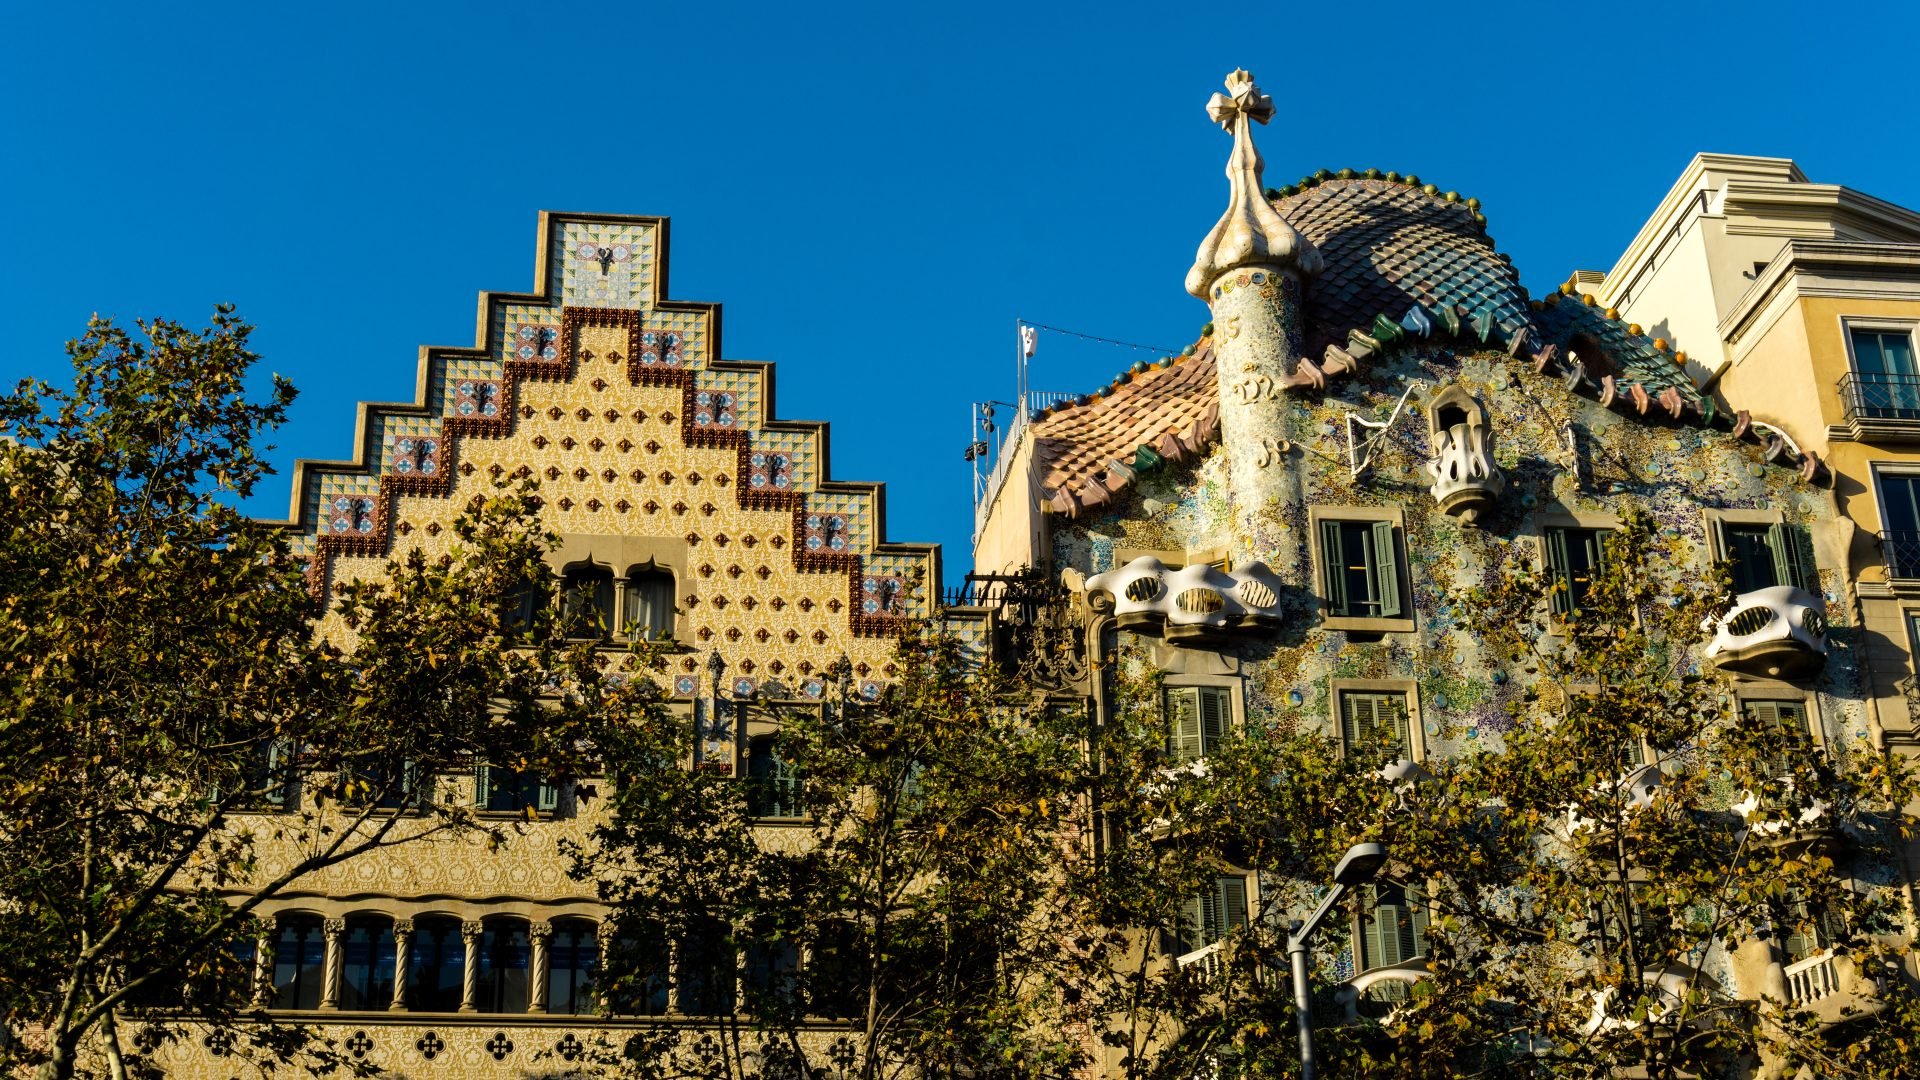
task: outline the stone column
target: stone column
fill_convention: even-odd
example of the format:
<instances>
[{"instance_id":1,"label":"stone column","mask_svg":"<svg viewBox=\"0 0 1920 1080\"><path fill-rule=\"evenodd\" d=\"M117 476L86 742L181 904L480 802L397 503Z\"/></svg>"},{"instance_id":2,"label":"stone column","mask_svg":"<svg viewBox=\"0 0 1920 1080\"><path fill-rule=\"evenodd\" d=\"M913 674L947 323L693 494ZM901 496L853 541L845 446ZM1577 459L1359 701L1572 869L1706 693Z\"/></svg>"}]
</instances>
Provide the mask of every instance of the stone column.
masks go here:
<instances>
[{"instance_id":1,"label":"stone column","mask_svg":"<svg viewBox=\"0 0 1920 1080\"><path fill-rule=\"evenodd\" d=\"M602 1013L610 1012L611 999L607 991L607 982L606 973L609 969L610 954L617 936L616 926L612 919L603 919L596 928L596 936L598 948L598 961L596 966L595 995L597 1006Z\"/></svg>"},{"instance_id":2,"label":"stone column","mask_svg":"<svg viewBox=\"0 0 1920 1080\"><path fill-rule=\"evenodd\" d=\"M478 984L483 925L480 921L464 921L462 925L462 935L465 947L465 962L463 972L463 995L459 1012L471 1013L477 1011Z\"/></svg>"},{"instance_id":3,"label":"stone column","mask_svg":"<svg viewBox=\"0 0 1920 1080\"><path fill-rule=\"evenodd\" d=\"M554 930L551 922L539 921L530 923L529 931L531 946L529 973L529 999L528 1012L533 1013L546 1013L549 1009L549 974L551 961L550 946Z\"/></svg>"},{"instance_id":4,"label":"stone column","mask_svg":"<svg viewBox=\"0 0 1920 1080\"><path fill-rule=\"evenodd\" d=\"M256 939L256 951L253 992L250 999L252 1007L259 1009L271 1008L274 1002L274 986L273 981L275 936L272 927Z\"/></svg>"},{"instance_id":5,"label":"stone column","mask_svg":"<svg viewBox=\"0 0 1920 1080\"><path fill-rule=\"evenodd\" d=\"M339 995L343 954L343 939L346 928L345 920L341 918L328 918L323 921L325 948L322 979L323 983L320 1009L324 1011L337 1011L339 1007Z\"/></svg>"},{"instance_id":6,"label":"stone column","mask_svg":"<svg viewBox=\"0 0 1920 1080\"><path fill-rule=\"evenodd\" d=\"M405 1011L407 1007L407 987L413 931L412 919L395 919L393 931L395 943L394 974L390 1011Z\"/></svg>"},{"instance_id":7,"label":"stone column","mask_svg":"<svg viewBox=\"0 0 1920 1080\"><path fill-rule=\"evenodd\" d=\"M1275 113L1271 98L1260 92L1249 72L1238 70L1226 78L1227 94L1215 93L1207 108L1212 118L1233 135L1234 145L1226 171L1230 184L1230 206L1200 246L1185 283L1189 292L1209 304L1213 321L1212 347L1217 371L1221 443L1228 458L1231 551L1237 566L1255 560L1265 561L1284 580L1299 582L1305 567L1305 519L1292 512L1304 502L1298 452L1292 447L1295 405L1289 391L1323 386L1324 373L1303 355L1301 280L1319 271L1323 261L1317 249L1280 216L1266 200L1262 180L1264 164L1252 139L1252 123L1266 124Z\"/></svg>"}]
</instances>

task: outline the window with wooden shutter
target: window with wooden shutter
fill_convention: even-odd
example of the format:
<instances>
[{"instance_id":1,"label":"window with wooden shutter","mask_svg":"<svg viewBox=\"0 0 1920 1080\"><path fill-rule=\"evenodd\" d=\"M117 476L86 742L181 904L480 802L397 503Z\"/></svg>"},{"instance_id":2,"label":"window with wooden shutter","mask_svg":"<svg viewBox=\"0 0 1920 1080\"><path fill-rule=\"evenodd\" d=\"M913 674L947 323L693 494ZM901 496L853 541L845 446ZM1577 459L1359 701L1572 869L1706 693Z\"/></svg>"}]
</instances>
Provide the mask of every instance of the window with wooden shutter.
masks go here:
<instances>
[{"instance_id":1,"label":"window with wooden shutter","mask_svg":"<svg viewBox=\"0 0 1920 1080\"><path fill-rule=\"evenodd\" d=\"M1402 591L1398 564L1394 522L1322 520L1320 524L1320 546L1327 614L1336 618L1397 618L1403 614Z\"/></svg>"},{"instance_id":2,"label":"window with wooden shutter","mask_svg":"<svg viewBox=\"0 0 1920 1080\"><path fill-rule=\"evenodd\" d=\"M1168 687L1165 692L1165 709L1169 725L1169 755L1176 764L1199 759L1215 748L1224 737L1231 720L1231 703L1227 687L1205 686Z\"/></svg>"},{"instance_id":3,"label":"window with wooden shutter","mask_svg":"<svg viewBox=\"0 0 1920 1080\"><path fill-rule=\"evenodd\" d=\"M1349 752L1372 752L1378 749L1396 758L1408 759L1412 757L1409 717L1406 694L1396 692L1340 691L1340 702L1343 740Z\"/></svg>"},{"instance_id":4,"label":"window with wooden shutter","mask_svg":"<svg viewBox=\"0 0 1920 1080\"><path fill-rule=\"evenodd\" d=\"M1191 897L1183 905L1177 950L1182 954L1200 949L1220 941L1232 931L1248 925L1248 901L1246 878L1231 875L1217 878L1208 889L1196 897Z\"/></svg>"},{"instance_id":5,"label":"window with wooden shutter","mask_svg":"<svg viewBox=\"0 0 1920 1080\"><path fill-rule=\"evenodd\" d=\"M1734 592L1739 594L1765 588L1788 586L1806 589L1809 578L1804 557L1804 530L1782 524L1716 522L1714 528L1716 558L1728 566Z\"/></svg>"},{"instance_id":6,"label":"window with wooden shutter","mask_svg":"<svg viewBox=\"0 0 1920 1080\"><path fill-rule=\"evenodd\" d=\"M538 774L491 766L480 766L475 769L475 807L494 812L511 812L531 810L544 814L557 812L560 801L560 785Z\"/></svg>"},{"instance_id":7,"label":"window with wooden shutter","mask_svg":"<svg viewBox=\"0 0 1920 1080\"><path fill-rule=\"evenodd\" d=\"M1360 971L1403 964L1426 954L1429 917L1424 897L1418 889L1384 885L1371 887L1370 903L1362 922Z\"/></svg>"},{"instance_id":8,"label":"window with wooden shutter","mask_svg":"<svg viewBox=\"0 0 1920 1080\"><path fill-rule=\"evenodd\" d=\"M1811 749L1810 730L1805 702L1795 700L1747 700L1742 703L1744 712L1752 722L1780 730L1786 735L1787 747L1781 754L1771 757L1763 763L1768 776L1785 776L1791 769L1794 757Z\"/></svg>"},{"instance_id":9,"label":"window with wooden shutter","mask_svg":"<svg viewBox=\"0 0 1920 1080\"><path fill-rule=\"evenodd\" d=\"M1603 529L1564 527L1549 527L1542 531L1548 572L1565 587L1551 597L1554 612L1565 615L1577 611L1589 592L1594 576L1604 564Z\"/></svg>"}]
</instances>

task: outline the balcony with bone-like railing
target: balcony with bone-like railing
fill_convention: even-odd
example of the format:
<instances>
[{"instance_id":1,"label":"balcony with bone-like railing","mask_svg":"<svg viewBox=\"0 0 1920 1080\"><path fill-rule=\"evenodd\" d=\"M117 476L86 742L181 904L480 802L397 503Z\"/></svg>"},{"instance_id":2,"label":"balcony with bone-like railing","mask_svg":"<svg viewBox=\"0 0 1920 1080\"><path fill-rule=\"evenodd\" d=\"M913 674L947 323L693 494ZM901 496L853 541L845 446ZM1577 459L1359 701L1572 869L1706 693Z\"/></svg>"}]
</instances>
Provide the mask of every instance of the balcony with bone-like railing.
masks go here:
<instances>
[{"instance_id":1,"label":"balcony with bone-like railing","mask_svg":"<svg viewBox=\"0 0 1920 1080\"><path fill-rule=\"evenodd\" d=\"M1827 625L1821 598L1793 586L1772 586L1740 594L1726 615L1705 625L1714 635L1705 652L1708 659L1721 669L1776 678L1796 678L1816 672L1824 665L1827 655Z\"/></svg>"}]
</instances>

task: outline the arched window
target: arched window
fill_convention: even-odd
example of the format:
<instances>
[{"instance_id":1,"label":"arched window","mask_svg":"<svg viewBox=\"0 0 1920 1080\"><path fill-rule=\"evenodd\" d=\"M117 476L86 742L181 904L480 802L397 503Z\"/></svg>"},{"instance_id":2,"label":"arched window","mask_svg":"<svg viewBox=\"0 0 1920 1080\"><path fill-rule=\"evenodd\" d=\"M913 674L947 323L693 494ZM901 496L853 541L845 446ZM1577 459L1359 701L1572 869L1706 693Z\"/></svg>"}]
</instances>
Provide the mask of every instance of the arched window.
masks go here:
<instances>
[{"instance_id":1,"label":"arched window","mask_svg":"<svg viewBox=\"0 0 1920 1080\"><path fill-rule=\"evenodd\" d=\"M675 581L671 573L655 568L634 570L625 581L622 626L629 640L663 640L673 636L674 626Z\"/></svg>"},{"instance_id":2,"label":"arched window","mask_svg":"<svg viewBox=\"0 0 1920 1080\"><path fill-rule=\"evenodd\" d=\"M809 1011L814 1015L831 1018L853 1017L857 1012L864 967L860 935L852 922L835 919L824 924L809 951L806 973Z\"/></svg>"},{"instance_id":3,"label":"arched window","mask_svg":"<svg viewBox=\"0 0 1920 1080\"><path fill-rule=\"evenodd\" d=\"M621 925L621 932L609 946L608 971L599 976L608 986L609 1007L615 1015L664 1015L669 1009L670 955L666 933L658 923L646 922L632 927Z\"/></svg>"},{"instance_id":4,"label":"arched window","mask_svg":"<svg viewBox=\"0 0 1920 1080\"><path fill-rule=\"evenodd\" d=\"M780 756L774 737L761 737L750 743L748 764L749 790L749 812L754 817L791 819L802 816L803 779L797 770Z\"/></svg>"},{"instance_id":5,"label":"arched window","mask_svg":"<svg viewBox=\"0 0 1920 1080\"><path fill-rule=\"evenodd\" d=\"M410 1010L430 1012L454 1012L461 1007L465 964L465 949L459 920L442 916L428 916L414 920L415 929L410 951L407 993Z\"/></svg>"},{"instance_id":6,"label":"arched window","mask_svg":"<svg viewBox=\"0 0 1920 1080\"><path fill-rule=\"evenodd\" d=\"M735 1010L736 958L728 926L717 920L705 920L690 926L680 940L677 959L679 1011L691 1015L711 1015L730 1014Z\"/></svg>"},{"instance_id":7,"label":"arched window","mask_svg":"<svg viewBox=\"0 0 1920 1080\"><path fill-rule=\"evenodd\" d=\"M611 569L587 563L580 563L566 568L563 574L563 590L566 636L577 639L605 639L615 625L614 594L614 581Z\"/></svg>"},{"instance_id":8,"label":"arched window","mask_svg":"<svg viewBox=\"0 0 1920 1080\"><path fill-rule=\"evenodd\" d=\"M554 920L549 952L547 1001L549 1013L584 1014L595 1011L594 977L598 964L599 943L595 924L585 919L568 918Z\"/></svg>"},{"instance_id":9,"label":"arched window","mask_svg":"<svg viewBox=\"0 0 1920 1080\"><path fill-rule=\"evenodd\" d=\"M523 919L498 917L485 920L479 956L477 1010L487 1013L526 1013L529 999L530 942L527 922Z\"/></svg>"},{"instance_id":10,"label":"arched window","mask_svg":"<svg viewBox=\"0 0 1920 1080\"><path fill-rule=\"evenodd\" d=\"M392 1002L395 967L395 943L392 920L384 916L362 915L348 917L342 947L340 1007L346 1010L385 1010Z\"/></svg>"},{"instance_id":11,"label":"arched window","mask_svg":"<svg viewBox=\"0 0 1920 1080\"><path fill-rule=\"evenodd\" d=\"M309 1010L318 1008L322 999L322 982L325 953L325 941L321 916L306 914L285 914L278 918L274 954L274 1001L276 1009Z\"/></svg>"}]
</instances>

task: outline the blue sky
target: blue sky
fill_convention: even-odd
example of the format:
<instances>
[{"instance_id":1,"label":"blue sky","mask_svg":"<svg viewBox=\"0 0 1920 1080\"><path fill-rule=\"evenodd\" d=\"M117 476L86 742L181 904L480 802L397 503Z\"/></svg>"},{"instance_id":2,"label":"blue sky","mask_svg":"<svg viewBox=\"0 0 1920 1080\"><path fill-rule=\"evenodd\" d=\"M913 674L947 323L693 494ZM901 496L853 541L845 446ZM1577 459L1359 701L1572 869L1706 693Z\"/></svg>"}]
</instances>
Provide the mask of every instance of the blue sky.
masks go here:
<instances>
[{"instance_id":1,"label":"blue sky","mask_svg":"<svg viewBox=\"0 0 1920 1080\"><path fill-rule=\"evenodd\" d=\"M972 521L966 447L969 402L1010 395L1015 317L1175 350L1195 337L1207 312L1180 287L1195 247L1224 205L1227 140L1201 109L1228 69L1250 67L1280 110L1259 136L1274 187L1319 168L1394 168L1483 200L1491 233L1537 294L1578 268L1606 268L1696 150L1794 156L1811 177L1920 207L1920 150L1911 138L1914 83L1893 45L1920 30L1916 5L1523 4L907 5L562 4L188 5L14 4L0 118L12 166L0 171L0 287L15 309L0 377L65 377L61 347L93 313L199 320L224 300L259 325L256 347L303 391L275 455L283 474L250 509L284 516L291 460L349 454L355 401L411 398L420 344L470 345L478 291L529 289L537 211L560 208L672 216L676 298L724 302L727 356L777 361L782 416L832 421L835 476L887 482L891 539L943 542L949 579L963 573ZM1043 335L1032 380L1037 389L1090 390L1144 354Z\"/></svg>"}]
</instances>

